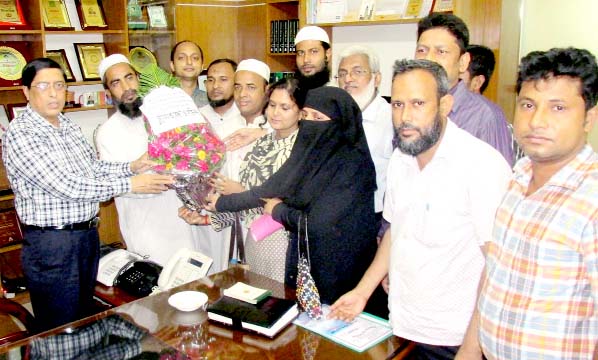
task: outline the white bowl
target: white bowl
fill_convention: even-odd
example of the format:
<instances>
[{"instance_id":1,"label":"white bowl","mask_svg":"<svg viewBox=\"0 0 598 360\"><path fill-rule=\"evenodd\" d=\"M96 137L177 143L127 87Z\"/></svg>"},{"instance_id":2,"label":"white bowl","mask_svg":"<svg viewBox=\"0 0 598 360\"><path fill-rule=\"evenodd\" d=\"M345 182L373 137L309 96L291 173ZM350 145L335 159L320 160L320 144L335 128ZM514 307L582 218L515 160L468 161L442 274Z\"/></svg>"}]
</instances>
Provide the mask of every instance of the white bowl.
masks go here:
<instances>
[{"instance_id":1,"label":"white bowl","mask_svg":"<svg viewBox=\"0 0 598 360\"><path fill-rule=\"evenodd\" d=\"M196 291L183 291L172 295L169 297L168 302L170 305L181 311L194 311L205 305L208 301L208 297L205 293Z\"/></svg>"}]
</instances>

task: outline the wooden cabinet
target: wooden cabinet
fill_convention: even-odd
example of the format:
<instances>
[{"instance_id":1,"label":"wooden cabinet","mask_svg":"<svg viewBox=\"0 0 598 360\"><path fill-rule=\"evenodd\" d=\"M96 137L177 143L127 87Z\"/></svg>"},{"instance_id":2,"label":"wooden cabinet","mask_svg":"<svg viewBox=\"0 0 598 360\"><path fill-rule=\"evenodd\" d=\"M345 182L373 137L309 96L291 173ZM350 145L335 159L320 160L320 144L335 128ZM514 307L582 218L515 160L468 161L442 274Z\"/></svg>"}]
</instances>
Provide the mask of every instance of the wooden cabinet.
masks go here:
<instances>
[{"instance_id":1,"label":"wooden cabinet","mask_svg":"<svg viewBox=\"0 0 598 360\"><path fill-rule=\"evenodd\" d=\"M190 40L199 44L204 51L204 63L206 67L212 61L219 58L231 58L237 62L244 59L253 58L266 62L270 67L272 71L292 71L295 67L295 60L294 53L274 53L270 51L270 22L274 20L282 20L299 19L299 0L268 0L264 1L254 0L232 0L225 3L212 0L177 0L175 12L176 31L178 40Z\"/></svg>"}]
</instances>

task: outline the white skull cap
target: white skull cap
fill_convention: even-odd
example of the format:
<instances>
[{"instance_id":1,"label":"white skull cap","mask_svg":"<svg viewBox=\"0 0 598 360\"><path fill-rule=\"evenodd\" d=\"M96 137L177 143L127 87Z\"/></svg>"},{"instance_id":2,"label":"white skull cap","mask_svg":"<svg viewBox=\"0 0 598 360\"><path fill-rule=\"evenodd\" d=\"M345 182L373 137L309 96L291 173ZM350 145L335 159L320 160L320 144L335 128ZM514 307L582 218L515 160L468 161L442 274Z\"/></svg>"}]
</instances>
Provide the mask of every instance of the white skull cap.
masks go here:
<instances>
[{"instance_id":1,"label":"white skull cap","mask_svg":"<svg viewBox=\"0 0 598 360\"><path fill-rule=\"evenodd\" d=\"M236 72L243 71L250 71L255 73L259 75L264 78L268 83L270 79L270 69L268 65L261 61L254 59L245 59L238 64Z\"/></svg>"},{"instance_id":2,"label":"white skull cap","mask_svg":"<svg viewBox=\"0 0 598 360\"><path fill-rule=\"evenodd\" d=\"M110 67L119 63L126 63L130 65L130 61L129 60L125 55L119 54L112 54L102 60L98 68L100 77L102 81L105 81L104 77L106 72Z\"/></svg>"},{"instance_id":3,"label":"white skull cap","mask_svg":"<svg viewBox=\"0 0 598 360\"><path fill-rule=\"evenodd\" d=\"M317 26L306 26L301 29L297 34L294 41L294 43L296 46L299 42L307 40L316 40L324 42L330 44L329 37L325 30Z\"/></svg>"}]
</instances>

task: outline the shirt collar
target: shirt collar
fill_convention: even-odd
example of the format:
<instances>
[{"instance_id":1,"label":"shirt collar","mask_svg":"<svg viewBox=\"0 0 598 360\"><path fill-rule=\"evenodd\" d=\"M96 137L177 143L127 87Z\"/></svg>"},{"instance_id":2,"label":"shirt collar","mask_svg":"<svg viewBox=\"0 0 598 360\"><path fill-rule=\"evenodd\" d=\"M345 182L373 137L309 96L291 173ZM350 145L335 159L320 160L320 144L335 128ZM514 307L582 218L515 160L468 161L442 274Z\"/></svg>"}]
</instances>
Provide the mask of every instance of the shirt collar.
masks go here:
<instances>
[{"instance_id":1,"label":"shirt collar","mask_svg":"<svg viewBox=\"0 0 598 360\"><path fill-rule=\"evenodd\" d=\"M60 130L64 128L71 127L72 125L69 119L61 113L58 116L59 123L59 127L55 128L50 122L37 112L28 104L25 112L25 116L31 119L34 124L43 128L54 130Z\"/></svg>"},{"instance_id":2,"label":"shirt collar","mask_svg":"<svg viewBox=\"0 0 598 360\"><path fill-rule=\"evenodd\" d=\"M466 86L464 82L462 80L458 80L460 81L448 92L454 97L453 106L451 110L451 113L458 112L460 105L464 103L464 98L468 95L469 91Z\"/></svg>"},{"instance_id":3,"label":"shirt collar","mask_svg":"<svg viewBox=\"0 0 598 360\"><path fill-rule=\"evenodd\" d=\"M585 174L588 166L596 160L596 154L587 143L578 154L573 159L550 178L542 187L551 186L565 188L573 190L577 189L582 183L585 178ZM527 189L532 177L532 167L531 160L526 156L517 162L514 168L514 181L518 183L523 189Z\"/></svg>"}]
</instances>

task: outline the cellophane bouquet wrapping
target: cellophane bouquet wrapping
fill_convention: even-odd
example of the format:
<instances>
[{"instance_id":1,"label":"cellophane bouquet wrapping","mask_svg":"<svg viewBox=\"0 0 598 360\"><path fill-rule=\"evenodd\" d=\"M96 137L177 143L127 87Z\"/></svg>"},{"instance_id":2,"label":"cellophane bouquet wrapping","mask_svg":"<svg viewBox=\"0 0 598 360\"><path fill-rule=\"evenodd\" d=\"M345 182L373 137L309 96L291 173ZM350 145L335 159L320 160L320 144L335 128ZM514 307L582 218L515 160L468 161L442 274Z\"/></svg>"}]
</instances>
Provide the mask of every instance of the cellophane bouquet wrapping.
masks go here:
<instances>
[{"instance_id":1,"label":"cellophane bouquet wrapping","mask_svg":"<svg viewBox=\"0 0 598 360\"><path fill-rule=\"evenodd\" d=\"M156 66L140 75L140 93L144 98L144 103L141 108L146 120L146 127L149 135L148 144L148 154L150 159L158 164L153 169L159 173L175 175L176 182L172 186L181 200L189 209L197 211L205 204L205 198L212 189L208 181L212 174L223 166L225 160L224 156L226 149L223 141L218 137L209 124L199 112L192 99L183 90L178 87L178 80Z\"/></svg>"}]
</instances>

